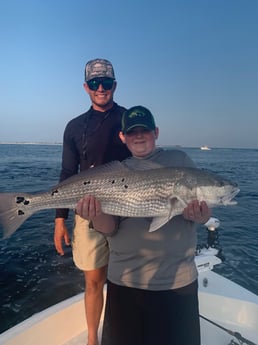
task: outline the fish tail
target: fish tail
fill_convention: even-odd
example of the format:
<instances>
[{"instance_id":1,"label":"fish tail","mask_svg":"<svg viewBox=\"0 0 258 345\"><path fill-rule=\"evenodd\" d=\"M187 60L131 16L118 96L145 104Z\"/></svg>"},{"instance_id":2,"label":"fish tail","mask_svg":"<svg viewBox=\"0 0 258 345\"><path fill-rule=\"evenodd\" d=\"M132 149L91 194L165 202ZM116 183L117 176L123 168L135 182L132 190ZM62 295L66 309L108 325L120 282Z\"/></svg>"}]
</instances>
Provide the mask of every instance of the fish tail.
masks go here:
<instances>
[{"instance_id":1,"label":"fish tail","mask_svg":"<svg viewBox=\"0 0 258 345\"><path fill-rule=\"evenodd\" d=\"M23 209L22 204L23 200L29 196L29 194L21 193L22 194L14 193L0 193L0 223L3 228L3 238L7 238L19 228L27 218L29 218L34 212L27 208L26 207L26 211Z\"/></svg>"}]
</instances>

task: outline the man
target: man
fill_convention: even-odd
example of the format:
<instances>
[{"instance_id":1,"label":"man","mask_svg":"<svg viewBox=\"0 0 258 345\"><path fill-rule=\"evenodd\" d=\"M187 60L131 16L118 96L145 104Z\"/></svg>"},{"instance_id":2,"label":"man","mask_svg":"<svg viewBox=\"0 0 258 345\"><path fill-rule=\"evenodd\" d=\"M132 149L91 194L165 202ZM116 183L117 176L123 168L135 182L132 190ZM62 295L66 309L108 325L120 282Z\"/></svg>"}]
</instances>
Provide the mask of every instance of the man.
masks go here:
<instances>
[{"instance_id":1,"label":"man","mask_svg":"<svg viewBox=\"0 0 258 345\"><path fill-rule=\"evenodd\" d=\"M108 60L102 59L94 59L87 63L85 69L85 79L84 88L91 100L91 108L85 113L71 120L67 125L64 132L63 143L62 166L60 177L60 182L81 171L114 160L122 160L129 156L130 152L122 143L118 136L121 125L121 117L125 109L114 102L113 97L117 86L113 66ZM103 305L103 287L106 280L106 272L109 253L106 239L99 233L94 230L89 222L76 215L73 236L72 246L75 265L80 269L84 271L85 281L85 307L88 330L88 345L98 345L98 340L97 335L99 323ZM68 215L68 210L59 208L56 212L54 240L56 249L59 254L64 255L63 247L62 243L64 239L66 245L70 244L69 236L65 222Z\"/></svg>"},{"instance_id":2,"label":"man","mask_svg":"<svg viewBox=\"0 0 258 345\"><path fill-rule=\"evenodd\" d=\"M114 217L102 213L100 203L92 196L88 195L78 203L76 209L77 213L93 222L95 229L107 234L113 234L108 239L110 247L110 255L108 267L107 295L102 340L102 345L155 345L159 344L200 345L200 331L197 286L197 272L194 260L196 245L196 223L206 223L212 213L203 200L200 204L196 199L187 205L182 215L176 216L155 232L149 232L150 218ZM137 106L129 109L123 114L120 138L127 146L133 155L122 163L129 168L140 169L150 165L176 167L193 167L195 163L181 150L165 150L156 147L155 143L159 133L152 115L149 110L141 106Z\"/></svg>"}]
</instances>

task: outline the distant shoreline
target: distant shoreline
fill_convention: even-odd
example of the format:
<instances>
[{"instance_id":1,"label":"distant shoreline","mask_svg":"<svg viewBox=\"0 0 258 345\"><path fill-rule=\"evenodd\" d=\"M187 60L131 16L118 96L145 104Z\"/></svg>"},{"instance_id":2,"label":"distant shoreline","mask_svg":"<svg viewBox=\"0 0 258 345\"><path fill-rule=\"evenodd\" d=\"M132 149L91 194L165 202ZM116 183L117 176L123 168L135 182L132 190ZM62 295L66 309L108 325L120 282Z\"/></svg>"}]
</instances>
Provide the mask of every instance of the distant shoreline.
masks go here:
<instances>
[{"instance_id":1,"label":"distant shoreline","mask_svg":"<svg viewBox=\"0 0 258 345\"><path fill-rule=\"evenodd\" d=\"M11 142L0 142L0 145L37 145L62 146L62 142L17 142L13 142L9 141ZM207 151L205 150L201 150L201 147L197 146L196 147L192 146L186 146L175 144L168 145L166 144L164 145L160 144L157 146L161 147L166 148L170 147L171 149L173 147L179 149L200 149L200 151L205 152ZM252 150L258 150L258 147L214 147L209 148L212 149L238 149L247 150L245 149Z\"/></svg>"},{"instance_id":2,"label":"distant shoreline","mask_svg":"<svg viewBox=\"0 0 258 345\"><path fill-rule=\"evenodd\" d=\"M62 143L58 142L0 142L0 145L62 145Z\"/></svg>"}]
</instances>

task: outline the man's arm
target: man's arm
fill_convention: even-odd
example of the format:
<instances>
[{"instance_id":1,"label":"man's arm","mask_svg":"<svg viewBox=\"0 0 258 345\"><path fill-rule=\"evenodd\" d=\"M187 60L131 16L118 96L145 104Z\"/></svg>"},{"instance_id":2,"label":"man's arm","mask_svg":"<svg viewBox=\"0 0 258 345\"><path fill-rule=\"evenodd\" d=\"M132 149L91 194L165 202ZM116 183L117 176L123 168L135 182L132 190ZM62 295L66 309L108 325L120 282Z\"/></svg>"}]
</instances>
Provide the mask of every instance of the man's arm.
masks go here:
<instances>
[{"instance_id":1,"label":"man's arm","mask_svg":"<svg viewBox=\"0 0 258 345\"><path fill-rule=\"evenodd\" d=\"M67 246L70 245L70 237L65 222L65 218L55 218L55 224L54 237L54 241L55 247L57 251L60 255L64 255L63 244L63 239Z\"/></svg>"},{"instance_id":2,"label":"man's arm","mask_svg":"<svg viewBox=\"0 0 258 345\"><path fill-rule=\"evenodd\" d=\"M60 182L72 176L78 172L79 162L79 158L72 139L73 127L73 121L68 123L65 129L63 139L62 165L59 181ZM57 251L60 255L64 255L63 242L67 245L70 245L70 238L68 230L65 222L68 217L69 209L56 209L55 223L54 236L54 241L55 247Z\"/></svg>"}]
</instances>

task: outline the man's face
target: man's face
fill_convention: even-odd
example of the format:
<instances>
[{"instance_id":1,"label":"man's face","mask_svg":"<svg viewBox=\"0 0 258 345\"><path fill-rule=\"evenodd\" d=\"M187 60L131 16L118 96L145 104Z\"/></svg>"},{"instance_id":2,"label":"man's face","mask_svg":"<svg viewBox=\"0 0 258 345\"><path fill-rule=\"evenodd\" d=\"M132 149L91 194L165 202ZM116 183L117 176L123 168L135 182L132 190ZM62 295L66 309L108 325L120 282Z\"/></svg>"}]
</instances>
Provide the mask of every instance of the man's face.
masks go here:
<instances>
[{"instance_id":1,"label":"man's face","mask_svg":"<svg viewBox=\"0 0 258 345\"><path fill-rule=\"evenodd\" d=\"M89 95L94 109L100 111L105 111L110 108L113 104L113 97L116 87L116 83L117 82L112 79L108 78L95 78L84 84L84 87L86 91Z\"/></svg>"}]
</instances>

